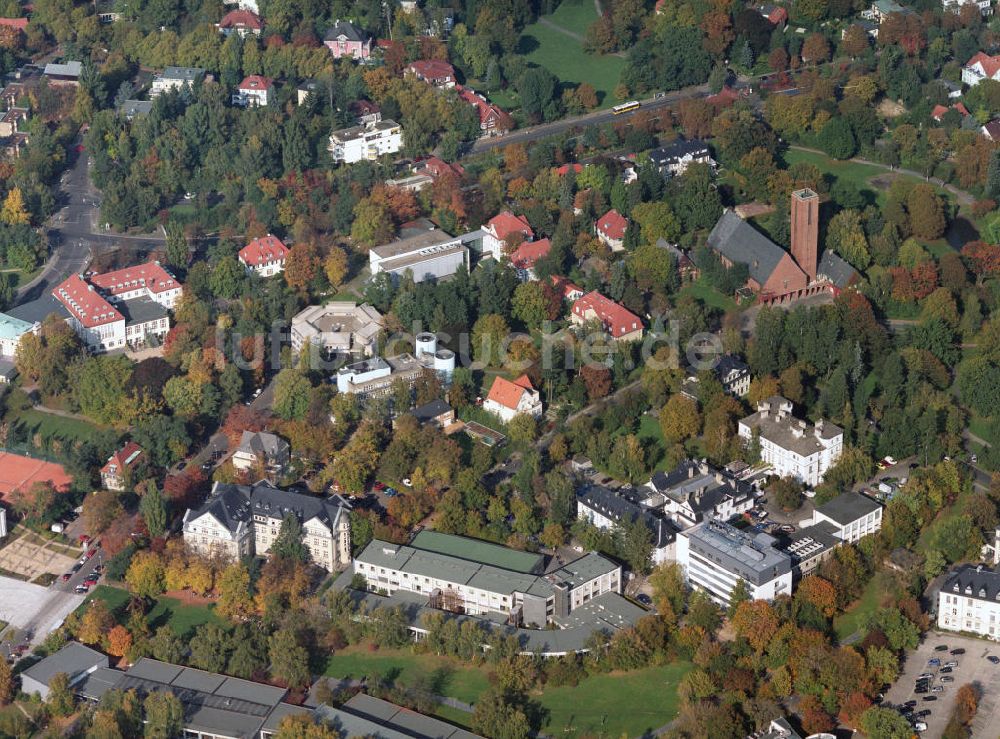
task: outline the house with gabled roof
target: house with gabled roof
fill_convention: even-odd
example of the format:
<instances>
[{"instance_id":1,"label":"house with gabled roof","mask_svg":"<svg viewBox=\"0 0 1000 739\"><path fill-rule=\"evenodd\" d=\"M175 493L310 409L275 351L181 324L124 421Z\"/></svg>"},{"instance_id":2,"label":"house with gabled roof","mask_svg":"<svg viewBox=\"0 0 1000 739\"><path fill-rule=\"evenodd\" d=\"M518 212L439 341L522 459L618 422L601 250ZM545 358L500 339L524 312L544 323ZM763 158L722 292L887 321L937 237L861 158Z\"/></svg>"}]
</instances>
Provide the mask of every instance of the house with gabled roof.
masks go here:
<instances>
[{"instance_id":1,"label":"house with gabled roof","mask_svg":"<svg viewBox=\"0 0 1000 739\"><path fill-rule=\"evenodd\" d=\"M412 75L417 79L435 87L449 89L456 87L456 80L454 67L446 61L434 59L413 61L405 68L404 73Z\"/></svg>"},{"instance_id":2,"label":"house with gabled roof","mask_svg":"<svg viewBox=\"0 0 1000 739\"><path fill-rule=\"evenodd\" d=\"M274 434L266 432L252 432L244 429L241 439L240 444L232 458L233 467L238 470L249 471L259 469L272 474L279 474L290 461L290 447L287 441Z\"/></svg>"},{"instance_id":3,"label":"house with gabled roof","mask_svg":"<svg viewBox=\"0 0 1000 739\"><path fill-rule=\"evenodd\" d=\"M371 56L373 39L370 35L350 21L342 21L338 19L326 32L324 39L324 44L331 52L335 59L346 58L352 58L358 61L367 61Z\"/></svg>"},{"instance_id":4,"label":"house with gabled roof","mask_svg":"<svg viewBox=\"0 0 1000 739\"><path fill-rule=\"evenodd\" d=\"M268 277L278 274L284 270L286 260L290 250L278 237L269 234L263 237L254 238L240 250L238 259L248 272L255 273L261 277Z\"/></svg>"},{"instance_id":5,"label":"house with gabled roof","mask_svg":"<svg viewBox=\"0 0 1000 739\"><path fill-rule=\"evenodd\" d=\"M232 98L232 104L243 107L266 107L273 101L274 84L272 79L261 75L249 75L242 80Z\"/></svg>"},{"instance_id":6,"label":"house with gabled roof","mask_svg":"<svg viewBox=\"0 0 1000 739\"><path fill-rule=\"evenodd\" d=\"M102 485L105 489L120 492L125 490L132 474L145 458L143 451L135 442L129 441L125 446L113 453L104 466L100 470Z\"/></svg>"},{"instance_id":7,"label":"house with gabled roof","mask_svg":"<svg viewBox=\"0 0 1000 739\"><path fill-rule=\"evenodd\" d=\"M259 36L263 28L263 22L257 14L249 10L237 9L226 13L217 25L221 33L226 36L236 33L242 38L250 35Z\"/></svg>"},{"instance_id":8,"label":"house with gabled roof","mask_svg":"<svg viewBox=\"0 0 1000 739\"><path fill-rule=\"evenodd\" d=\"M1000 55L991 56L979 51L962 67L962 82L967 85L974 86L985 79L1000 80Z\"/></svg>"},{"instance_id":9,"label":"house with gabled roof","mask_svg":"<svg viewBox=\"0 0 1000 739\"><path fill-rule=\"evenodd\" d=\"M345 568L351 562L350 535L350 504L338 495L324 498L279 489L265 481L250 485L214 483L210 496L200 508L187 510L183 522L183 536L186 545L194 551L205 556L220 556L232 560L266 555L277 537L285 516L294 516L302 526L303 541L315 565L332 572Z\"/></svg>"},{"instance_id":10,"label":"house with gabled roof","mask_svg":"<svg viewBox=\"0 0 1000 739\"><path fill-rule=\"evenodd\" d=\"M516 234L520 234L524 241L530 241L534 239L534 231L524 216L515 215L510 210L505 210L488 221L483 227L483 255L491 257L499 261L503 256L507 247L508 240Z\"/></svg>"},{"instance_id":11,"label":"house with gabled roof","mask_svg":"<svg viewBox=\"0 0 1000 739\"><path fill-rule=\"evenodd\" d=\"M595 320L615 341L633 341L642 339L644 328L641 318L625 308L596 291L593 291L582 296L573 303L570 319L575 325L582 325Z\"/></svg>"},{"instance_id":12,"label":"house with gabled roof","mask_svg":"<svg viewBox=\"0 0 1000 739\"><path fill-rule=\"evenodd\" d=\"M495 414L504 422L508 422L518 415L525 414L539 419L543 414L543 406L539 391L535 389L527 375L522 375L513 381L497 376L494 380L483 406L485 410Z\"/></svg>"},{"instance_id":13,"label":"house with gabled roof","mask_svg":"<svg viewBox=\"0 0 1000 739\"><path fill-rule=\"evenodd\" d=\"M624 239L629 223L628 219L622 215L615 209L611 209L597 220L595 224L595 232L599 240L614 252L624 251Z\"/></svg>"},{"instance_id":14,"label":"house with gabled roof","mask_svg":"<svg viewBox=\"0 0 1000 739\"><path fill-rule=\"evenodd\" d=\"M537 280L534 270L536 263L551 252L551 241L547 237L536 241L530 241L524 242L509 255L510 262L517 272L521 282Z\"/></svg>"}]
</instances>

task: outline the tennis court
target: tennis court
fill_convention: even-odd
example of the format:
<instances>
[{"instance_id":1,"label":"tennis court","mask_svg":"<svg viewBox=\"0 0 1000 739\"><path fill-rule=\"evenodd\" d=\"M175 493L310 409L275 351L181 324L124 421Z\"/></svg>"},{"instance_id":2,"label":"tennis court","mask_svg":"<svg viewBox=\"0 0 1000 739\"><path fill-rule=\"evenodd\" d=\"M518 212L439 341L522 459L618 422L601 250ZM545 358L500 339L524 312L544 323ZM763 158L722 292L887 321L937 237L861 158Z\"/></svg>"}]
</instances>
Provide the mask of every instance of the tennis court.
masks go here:
<instances>
[{"instance_id":1,"label":"tennis court","mask_svg":"<svg viewBox=\"0 0 1000 739\"><path fill-rule=\"evenodd\" d=\"M61 465L25 456L0 451L0 501L9 502L12 493L18 490L27 493L33 484L39 482L51 482L57 491L64 491L68 489L72 480Z\"/></svg>"}]
</instances>

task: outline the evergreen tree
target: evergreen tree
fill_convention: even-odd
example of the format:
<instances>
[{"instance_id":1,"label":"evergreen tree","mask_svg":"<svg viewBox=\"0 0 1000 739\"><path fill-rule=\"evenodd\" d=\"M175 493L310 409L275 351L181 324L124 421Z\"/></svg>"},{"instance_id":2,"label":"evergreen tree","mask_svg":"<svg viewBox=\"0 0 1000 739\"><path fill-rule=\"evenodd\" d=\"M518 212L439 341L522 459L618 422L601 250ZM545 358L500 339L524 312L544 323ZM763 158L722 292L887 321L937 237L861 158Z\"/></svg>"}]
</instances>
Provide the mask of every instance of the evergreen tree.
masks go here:
<instances>
[{"instance_id":1,"label":"evergreen tree","mask_svg":"<svg viewBox=\"0 0 1000 739\"><path fill-rule=\"evenodd\" d=\"M274 557L307 562L311 559L309 553L304 543L302 526L297 516L292 513L287 513L283 520L278 535L271 547L270 552Z\"/></svg>"}]
</instances>

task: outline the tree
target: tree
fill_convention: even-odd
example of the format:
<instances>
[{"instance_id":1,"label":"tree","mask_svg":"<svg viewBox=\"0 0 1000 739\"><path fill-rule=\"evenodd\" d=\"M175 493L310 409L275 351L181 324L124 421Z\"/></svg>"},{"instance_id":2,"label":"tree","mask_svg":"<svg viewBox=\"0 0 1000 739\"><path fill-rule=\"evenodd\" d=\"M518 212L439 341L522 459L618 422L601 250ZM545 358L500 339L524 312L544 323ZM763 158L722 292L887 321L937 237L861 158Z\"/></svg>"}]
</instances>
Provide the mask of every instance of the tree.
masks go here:
<instances>
[{"instance_id":1,"label":"tree","mask_svg":"<svg viewBox=\"0 0 1000 739\"><path fill-rule=\"evenodd\" d=\"M660 413L659 419L662 432L668 442L675 443L684 441L697 435L701 426L701 417L695 401L681 394L675 394L667 402Z\"/></svg>"},{"instance_id":2,"label":"tree","mask_svg":"<svg viewBox=\"0 0 1000 739\"><path fill-rule=\"evenodd\" d=\"M515 86L520 98L522 109L527 116L534 121L538 121L542 119L548 107L553 101L558 80L545 67L533 67L526 70L518 79Z\"/></svg>"},{"instance_id":3,"label":"tree","mask_svg":"<svg viewBox=\"0 0 1000 739\"><path fill-rule=\"evenodd\" d=\"M10 226L21 225L27 225L30 221L30 216L25 206L22 192L20 187L15 186L10 189L0 210L0 221Z\"/></svg>"},{"instance_id":4,"label":"tree","mask_svg":"<svg viewBox=\"0 0 1000 739\"><path fill-rule=\"evenodd\" d=\"M777 632L780 622L777 615L769 603L762 600L748 600L738 606L731 620L731 624L738 634L747 640L755 651L760 655L766 649Z\"/></svg>"},{"instance_id":5,"label":"tree","mask_svg":"<svg viewBox=\"0 0 1000 739\"><path fill-rule=\"evenodd\" d=\"M49 708L53 715L58 716L68 716L73 712L74 704L73 695L69 680L69 676L63 672L58 672L49 680L49 692L47 700Z\"/></svg>"},{"instance_id":6,"label":"tree","mask_svg":"<svg viewBox=\"0 0 1000 739\"><path fill-rule=\"evenodd\" d=\"M919 183L911 189L906 199L906 209L909 216L911 229L914 236L921 239L930 240L939 238L945 232L946 220L942 203L932 186L926 183Z\"/></svg>"},{"instance_id":7,"label":"tree","mask_svg":"<svg viewBox=\"0 0 1000 739\"><path fill-rule=\"evenodd\" d=\"M579 376L586 387L588 399L592 402L605 397L610 393L612 387L613 377L610 369L592 362L584 365L579 372Z\"/></svg>"},{"instance_id":8,"label":"tree","mask_svg":"<svg viewBox=\"0 0 1000 739\"><path fill-rule=\"evenodd\" d=\"M279 724L277 733L273 735L275 739L339 739L343 734L323 723L316 722L313 717L307 714L293 714L284 717Z\"/></svg>"},{"instance_id":9,"label":"tree","mask_svg":"<svg viewBox=\"0 0 1000 739\"><path fill-rule=\"evenodd\" d=\"M269 551L273 557L288 559L301 562L308 562L310 558L309 551L304 542L304 533L301 522L294 513L289 512L284 516L277 536Z\"/></svg>"},{"instance_id":10,"label":"tree","mask_svg":"<svg viewBox=\"0 0 1000 739\"><path fill-rule=\"evenodd\" d=\"M796 599L811 604L825 616L829 618L833 616L837 608L837 592L834 586L828 581L816 575L811 575L804 578L800 583L799 588L795 595Z\"/></svg>"},{"instance_id":11,"label":"tree","mask_svg":"<svg viewBox=\"0 0 1000 739\"><path fill-rule=\"evenodd\" d=\"M124 514L124 510L115 491L101 490L92 493L83 500L82 509L82 515L86 530L94 534L103 532L118 518Z\"/></svg>"},{"instance_id":12,"label":"tree","mask_svg":"<svg viewBox=\"0 0 1000 739\"><path fill-rule=\"evenodd\" d=\"M823 34L819 33L813 33L806 38L803 44L801 54L803 61L813 64L819 64L825 62L829 59L830 51L829 43Z\"/></svg>"},{"instance_id":13,"label":"tree","mask_svg":"<svg viewBox=\"0 0 1000 739\"><path fill-rule=\"evenodd\" d=\"M294 631L287 628L281 628L270 637L269 648L272 675L293 689L300 688L308 685L310 680L309 663L309 652L299 644Z\"/></svg>"},{"instance_id":14,"label":"tree","mask_svg":"<svg viewBox=\"0 0 1000 739\"><path fill-rule=\"evenodd\" d=\"M620 524L617 532L619 554L629 565L632 571L638 574L643 574L649 570L653 546L653 535L642 518L638 516L634 519Z\"/></svg>"},{"instance_id":15,"label":"tree","mask_svg":"<svg viewBox=\"0 0 1000 739\"><path fill-rule=\"evenodd\" d=\"M250 593L250 576L246 566L241 563L234 563L225 568L219 575L217 584L218 594L218 602L216 611L221 617L233 622L243 622L253 614L253 603Z\"/></svg>"},{"instance_id":16,"label":"tree","mask_svg":"<svg viewBox=\"0 0 1000 739\"><path fill-rule=\"evenodd\" d=\"M652 245L662 238L669 242L674 242L679 238L681 231L681 226L669 204L664 201L641 203L632 209L631 218L639 224L643 241L648 244Z\"/></svg>"},{"instance_id":17,"label":"tree","mask_svg":"<svg viewBox=\"0 0 1000 739\"><path fill-rule=\"evenodd\" d=\"M841 117L834 117L827 121L817 138L817 143L826 154L835 159L849 159L856 153L857 145L854 134L847 120Z\"/></svg>"},{"instance_id":18,"label":"tree","mask_svg":"<svg viewBox=\"0 0 1000 739\"><path fill-rule=\"evenodd\" d=\"M164 499L158 488L154 485L150 485L140 500L139 509L150 536L156 538L162 536L166 529L167 519L167 511Z\"/></svg>"},{"instance_id":19,"label":"tree","mask_svg":"<svg viewBox=\"0 0 1000 739\"><path fill-rule=\"evenodd\" d=\"M149 693L143 703L145 718L144 735L145 739L171 739L182 736L184 729L184 708L182 702L169 690L157 690Z\"/></svg>"},{"instance_id":20,"label":"tree","mask_svg":"<svg viewBox=\"0 0 1000 739\"><path fill-rule=\"evenodd\" d=\"M216 624L209 622L197 627L189 644L190 649L189 662L193 666L206 671L218 673L225 671L231 646L229 636L226 631Z\"/></svg>"},{"instance_id":21,"label":"tree","mask_svg":"<svg viewBox=\"0 0 1000 739\"><path fill-rule=\"evenodd\" d=\"M311 389L312 387L308 379L298 370L291 368L285 368L280 371L274 380L274 400L272 408L276 415L286 420L297 420L303 418L308 410Z\"/></svg>"},{"instance_id":22,"label":"tree","mask_svg":"<svg viewBox=\"0 0 1000 739\"><path fill-rule=\"evenodd\" d=\"M910 739L913 733L912 729L909 723L898 711L877 706L872 706L863 713L859 722L861 731L868 737L883 739Z\"/></svg>"},{"instance_id":23,"label":"tree","mask_svg":"<svg viewBox=\"0 0 1000 739\"><path fill-rule=\"evenodd\" d=\"M99 645L114 624L114 620L105 602L95 598L90 603L80 620L76 630L76 638L82 643L92 645Z\"/></svg>"},{"instance_id":24,"label":"tree","mask_svg":"<svg viewBox=\"0 0 1000 739\"><path fill-rule=\"evenodd\" d=\"M141 598L153 598L160 594L164 591L164 565L159 555L151 551L140 551L135 554L126 574L125 580L131 592Z\"/></svg>"},{"instance_id":25,"label":"tree","mask_svg":"<svg viewBox=\"0 0 1000 739\"><path fill-rule=\"evenodd\" d=\"M133 640L132 636L124 626L120 625L116 625L107 633L107 647L108 651L112 656L123 657L127 655L131 649Z\"/></svg>"},{"instance_id":26,"label":"tree","mask_svg":"<svg viewBox=\"0 0 1000 739\"><path fill-rule=\"evenodd\" d=\"M5 659L0 660L0 706L4 706L10 703L14 695L14 682L13 675L10 663Z\"/></svg>"},{"instance_id":27,"label":"tree","mask_svg":"<svg viewBox=\"0 0 1000 739\"><path fill-rule=\"evenodd\" d=\"M158 660L175 664L181 662L186 652L186 646L168 624L159 627L148 643L153 657Z\"/></svg>"},{"instance_id":28,"label":"tree","mask_svg":"<svg viewBox=\"0 0 1000 739\"><path fill-rule=\"evenodd\" d=\"M349 261L346 252L340 248L335 246L330 249L324 263L324 270L331 287L335 290L339 288L342 284L347 275L349 267Z\"/></svg>"},{"instance_id":29,"label":"tree","mask_svg":"<svg viewBox=\"0 0 1000 739\"><path fill-rule=\"evenodd\" d=\"M166 234L166 239L165 254L167 263L173 267L182 268L186 268L190 257L190 250L181 224L175 221L171 221L165 226Z\"/></svg>"},{"instance_id":30,"label":"tree","mask_svg":"<svg viewBox=\"0 0 1000 739\"><path fill-rule=\"evenodd\" d=\"M510 330L504 318L497 314L488 314L480 317L473 326L472 335L472 346L475 359L487 366L499 365L503 358L505 342L510 334Z\"/></svg>"},{"instance_id":31,"label":"tree","mask_svg":"<svg viewBox=\"0 0 1000 739\"><path fill-rule=\"evenodd\" d=\"M531 729L527 716L518 708L515 700L509 701L496 687L490 687L476 702L472 719L473 729L478 734L496 739L527 739L531 734Z\"/></svg>"},{"instance_id":32,"label":"tree","mask_svg":"<svg viewBox=\"0 0 1000 739\"><path fill-rule=\"evenodd\" d=\"M793 511L798 509L802 503L802 486L794 477L785 477L777 480L769 486L769 491L778 505L787 511Z\"/></svg>"},{"instance_id":33,"label":"tree","mask_svg":"<svg viewBox=\"0 0 1000 739\"><path fill-rule=\"evenodd\" d=\"M544 321L548 318L548 307L542 283L535 281L529 281L521 284L515 289L512 299L513 316L521 321L530 330L539 329Z\"/></svg>"}]
</instances>

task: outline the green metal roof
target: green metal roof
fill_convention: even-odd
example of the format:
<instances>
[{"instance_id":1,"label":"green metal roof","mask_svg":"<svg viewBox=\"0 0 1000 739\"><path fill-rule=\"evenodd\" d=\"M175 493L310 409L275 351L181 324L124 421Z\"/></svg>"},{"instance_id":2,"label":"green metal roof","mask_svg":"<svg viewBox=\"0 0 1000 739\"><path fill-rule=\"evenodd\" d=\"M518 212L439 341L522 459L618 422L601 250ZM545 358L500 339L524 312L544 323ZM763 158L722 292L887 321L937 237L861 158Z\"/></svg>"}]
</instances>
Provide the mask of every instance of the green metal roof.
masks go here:
<instances>
[{"instance_id":1,"label":"green metal roof","mask_svg":"<svg viewBox=\"0 0 1000 739\"><path fill-rule=\"evenodd\" d=\"M0 338L11 340L15 339L32 329L33 324L27 322L6 314L0 312Z\"/></svg>"},{"instance_id":2,"label":"green metal roof","mask_svg":"<svg viewBox=\"0 0 1000 739\"><path fill-rule=\"evenodd\" d=\"M417 549L451 556L473 562L481 563L524 574L539 574L544 566L544 559L542 555L519 551L488 542L424 529L413 540L410 545Z\"/></svg>"}]
</instances>

